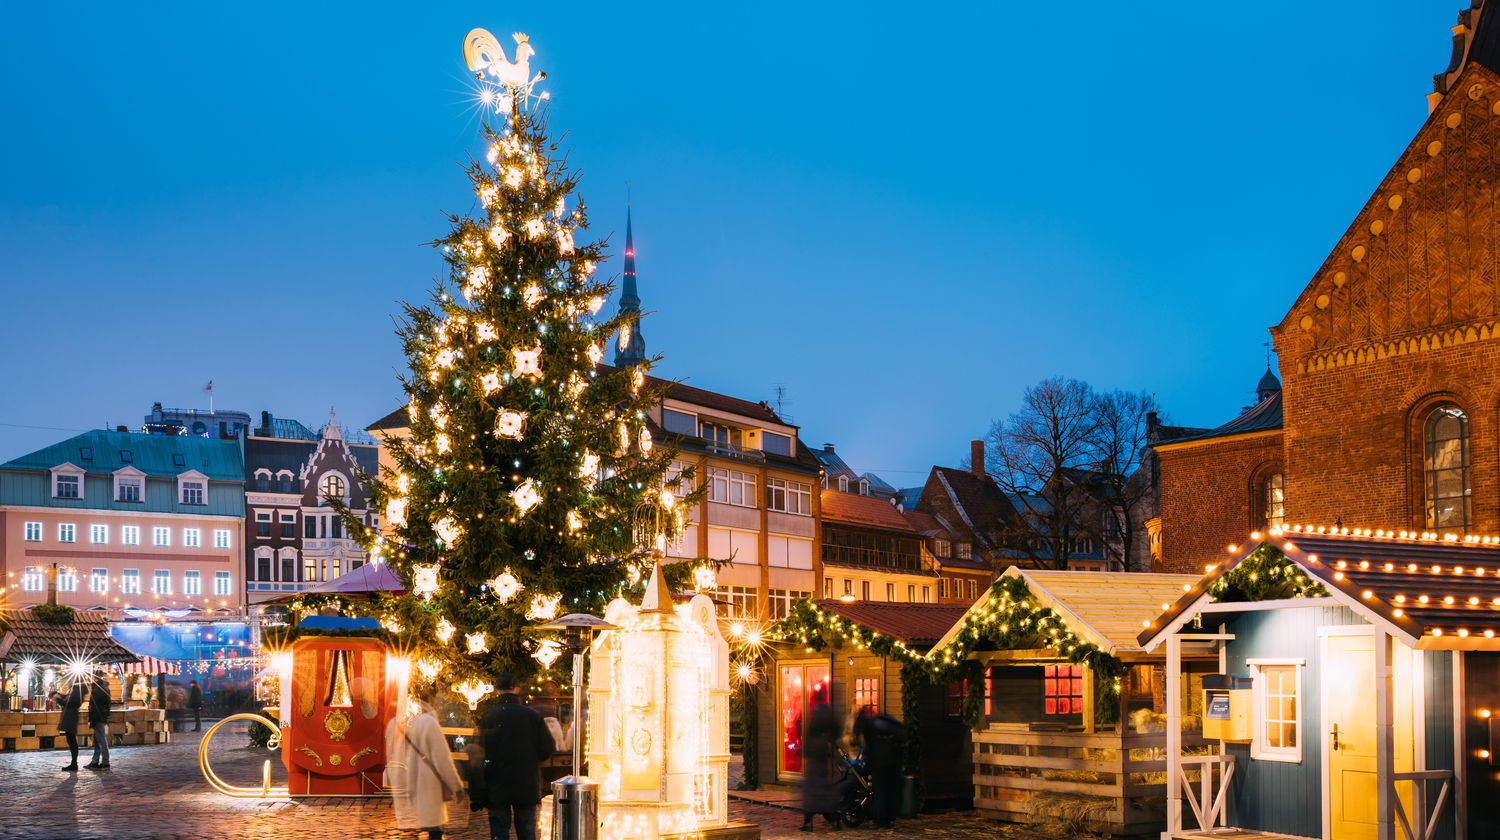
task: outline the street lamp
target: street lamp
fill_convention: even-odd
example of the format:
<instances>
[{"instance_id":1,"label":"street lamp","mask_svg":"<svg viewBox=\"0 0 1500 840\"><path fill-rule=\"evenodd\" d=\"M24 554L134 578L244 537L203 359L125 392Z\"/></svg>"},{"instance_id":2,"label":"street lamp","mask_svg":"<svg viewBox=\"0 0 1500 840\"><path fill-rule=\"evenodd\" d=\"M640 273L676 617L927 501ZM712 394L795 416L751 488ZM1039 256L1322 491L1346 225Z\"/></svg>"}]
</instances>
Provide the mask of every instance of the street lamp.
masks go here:
<instances>
[{"instance_id":1,"label":"street lamp","mask_svg":"<svg viewBox=\"0 0 1500 840\"><path fill-rule=\"evenodd\" d=\"M572 775L553 782L553 840L595 840L598 832L598 783L581 776L581 742L587 730L587 699L583 689L583 662L594 632L612 629L617 626L584 612L567 615L543 625L539 629L564 631L564 646L573 653L573 685L574 709Z\"/></svg>"}]
</instances>

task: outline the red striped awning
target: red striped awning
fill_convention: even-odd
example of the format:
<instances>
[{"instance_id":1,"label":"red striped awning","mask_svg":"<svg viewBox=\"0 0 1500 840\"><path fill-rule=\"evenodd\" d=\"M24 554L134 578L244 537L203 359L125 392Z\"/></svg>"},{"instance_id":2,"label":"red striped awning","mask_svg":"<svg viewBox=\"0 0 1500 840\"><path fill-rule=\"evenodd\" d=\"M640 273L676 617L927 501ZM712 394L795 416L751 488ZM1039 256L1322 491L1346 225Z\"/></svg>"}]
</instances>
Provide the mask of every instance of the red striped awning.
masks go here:
<instances>
[{"instance_id":1,"label":"red striped awning","mask_svg":"<svg viewBox=\"0 0 1500 840\"><path fill-rule=\"evenodd\" d=\"M168 661L148 656L142 656L141 661L134 663L128 663L122 666L122 672L126 674L139 674L150 675L163 674L176 675L181 673L178 666Z\"/></svg>"}]
</instances>

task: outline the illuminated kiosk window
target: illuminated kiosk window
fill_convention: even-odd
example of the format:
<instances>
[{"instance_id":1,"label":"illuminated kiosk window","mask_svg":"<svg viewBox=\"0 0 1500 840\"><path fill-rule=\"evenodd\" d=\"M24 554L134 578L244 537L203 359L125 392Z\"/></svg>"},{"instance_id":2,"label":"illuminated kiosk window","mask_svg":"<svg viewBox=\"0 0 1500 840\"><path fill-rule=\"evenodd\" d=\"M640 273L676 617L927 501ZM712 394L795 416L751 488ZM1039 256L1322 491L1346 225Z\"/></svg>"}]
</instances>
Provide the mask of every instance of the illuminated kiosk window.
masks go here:
<instances>
[{"instance_id":1,"label":"illuminated kiosk window","mask_svg":"<svg viewBox=\"0 0 1500 840\"><path fill-rule=\"evenodd\" d=\"M728 725L729 683L728 645L720 634L712 599L701 594L675 608L658 568L647 585L647 594L640 608L618 598L606 607L604 618L619 629L605 631L593 643L589 675L587 759L590 777L600 783L599 840L645 840L666 835L686 835L727 824ZM540 825L544 836L551 829L550 799L543 801Z\"/></svg>"},{"instance_id":2,"label":"illuminated kiosk window","mask_svg":"<svg viewBox=\"0 0 1500 840\"><path fill-rule=\"evenodd\" d=\"M813 703L829 703L829 669L827 665L782 665L779 670L778 688L779 694L779 743L780 769L783 773L800 775L803 771L802 748L806 722Z\"/></svg>"}]
</instances>

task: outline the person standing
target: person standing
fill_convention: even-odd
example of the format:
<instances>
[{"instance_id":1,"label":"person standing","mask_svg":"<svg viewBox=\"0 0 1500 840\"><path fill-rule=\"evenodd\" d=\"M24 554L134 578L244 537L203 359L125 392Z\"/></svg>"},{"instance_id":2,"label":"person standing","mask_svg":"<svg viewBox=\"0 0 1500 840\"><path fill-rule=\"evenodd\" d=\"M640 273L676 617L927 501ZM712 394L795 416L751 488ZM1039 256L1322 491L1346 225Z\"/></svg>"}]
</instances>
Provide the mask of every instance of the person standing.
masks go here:
<instances>
[{"instance_id":1,"label":"person standing","mask_svg":"<svg viewBox=\"0 0 1500 840\"><path fill-rule=\"evenodd\" d=\"M386 782L391 789L397 828L425 830L428 840L440 840L448 818L446 800L461 803L465 796L448 744L441 731L434 708L437 692L432 684L422 684L412 692L420 704L418 711L403 721L399 715L386 726L385 741L387 761Z\"/></svg>"},{"instance_id":2,"label":"person standing","mask_svg":"<svg viewBox=\"0 0 1500 840\"><path fill-rule=\"evenodd\" d=\"M814 701L809 711L802 748L803 766L802 807L804 818L800 831L812 831L815 814L822 814L833 830L842 830L839 793L835 783L835 746L843 728L838 715L827 702Z\"/></svg>"},{"instance_id":3,"label":"person standing","mask_svg":"<svg viewBox=\"0 0 1500 840\"><path fill-rule=\"evenodd\" d=\"M201 711L203 704L203 694L199 685L195 679L190 681L189 688L188 706L193 710L195 721L195 725L194 732L201 731Z\"/></svg>"},{"instance_id":4,"label":"person standing","mask_svg":"<svg viewBox=\"0 0 1500 840\"><path fill-rule=\"evenodd\" d=\"M902 786L901 766L905 732L903 725L887 714L875 712L874 708L866 707L860 711L854 726L854 734L863 744L864 765L870 776L873 796L875 826L883 828L892 827L898 810Z\"/></svg>"},{"instance_id":5,"label":"person standing","mask_svg":"<svg viewBox=\"0 0 1500 840\"><path fill-rule=\"evenodd\" d=\"M102 669L95 672L94 679L89 692L89 708L88 719L93 735L95 751L92 762L84 766L90 769L108 769L110 765L108 723L111 710L111 698L105 673Z\"/></svg>"},{"instance_id":6,"label":"person standing","mask_svg":"<svg viewBox=\"0 0 1500 840\"><path fill-rule=\"evenodd\" d=\"M503 672L496 679L498 698L481 720L479 738L485 760L483 774L475 774L476 800L487 806L491 840L508 840L513 824L517 840L537 840L537 806L540 800L540 762L552 755L557 746L541 715L520 702L515 675Z\"/></svg>"},{"instance_id":7,"label":"person standing","mask_svg":"<svg viewBox=\"0 0 1500 840\"><path fill-rule=\"evenodd\" d=\"M65 737L71 756L70 764L63 768L63 772L75 772L79 769L77 764L78 752L78 733L80 710L84 700L84 692L81 679L75 678L70 681L70 686L66 692L59 691L54 694L54 699L62 708L58 729Z\"/></svg>"}]
</instances>

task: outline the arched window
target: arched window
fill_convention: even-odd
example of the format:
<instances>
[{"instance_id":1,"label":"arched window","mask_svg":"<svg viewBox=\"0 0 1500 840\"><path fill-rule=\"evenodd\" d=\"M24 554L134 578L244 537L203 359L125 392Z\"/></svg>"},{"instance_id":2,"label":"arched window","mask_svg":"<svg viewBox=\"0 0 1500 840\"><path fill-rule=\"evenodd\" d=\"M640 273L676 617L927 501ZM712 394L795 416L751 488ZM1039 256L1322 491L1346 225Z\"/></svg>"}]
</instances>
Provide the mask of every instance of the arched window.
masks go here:
<instances>
[{"instance_id":1,"label":"arched window","mask_svg":"<svg viewBox=\"0 0 1500 840\"><path fill-rule=\"evenodd\" d=\"M324 477L320 488L325 496L343 499L345 490L345 484L343 480L340 476L334 474L330 474Z\"/></svg>"},{"instance_id":2,"label":"arched window","mask_svg":"<svg viewBox=\"0 0 1500 840\"><path fill-rule=\"evenodd\" d=\"M1262 485L1263 517L1266 527L1280 527L1284 524L1285 516L1285 501L1284 478L1282 473L1278 472L1270 475L1266 478Z\"/></svg>"},{"instance_id":3,"label":"arched window","mask_svg":"<svg viewBox=\"0 0 1500 840\"><path fill-rule=\"evenodd\" d=\"M1454 404L1438 406L1427 417L1423 431L1423 460L1425 515L1426 527L1436 529L1466 529L1470 521L1470 466L1468 421L1464 412Z\"/></svg>"}]
</instances>

